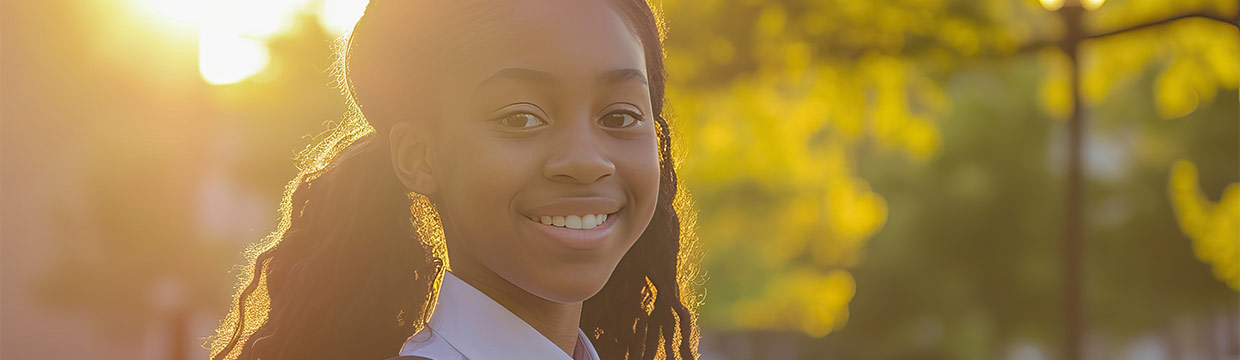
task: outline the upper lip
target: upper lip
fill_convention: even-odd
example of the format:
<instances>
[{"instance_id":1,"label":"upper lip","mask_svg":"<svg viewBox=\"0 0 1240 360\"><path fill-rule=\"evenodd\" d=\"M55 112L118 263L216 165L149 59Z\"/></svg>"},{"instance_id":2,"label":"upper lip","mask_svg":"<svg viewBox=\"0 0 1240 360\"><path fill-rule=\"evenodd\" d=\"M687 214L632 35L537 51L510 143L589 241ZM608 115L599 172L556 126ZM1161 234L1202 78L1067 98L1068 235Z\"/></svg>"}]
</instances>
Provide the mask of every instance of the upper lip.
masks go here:
<instances>
[{"instance_id":1,"label":"upper lip","mask_svg":"<svg viewBox=\"0 0 1240 360\"><path fill-rule=\"evenodd\" d=\"M617 212L623 207L623 203L619 200L605 197L570 197L568 198L559 198L533 206L526 208L521 211L523 214L536 219L541 216L559 216L576 215L599 214L611 214Z\"/></svg>"}]
</instances>

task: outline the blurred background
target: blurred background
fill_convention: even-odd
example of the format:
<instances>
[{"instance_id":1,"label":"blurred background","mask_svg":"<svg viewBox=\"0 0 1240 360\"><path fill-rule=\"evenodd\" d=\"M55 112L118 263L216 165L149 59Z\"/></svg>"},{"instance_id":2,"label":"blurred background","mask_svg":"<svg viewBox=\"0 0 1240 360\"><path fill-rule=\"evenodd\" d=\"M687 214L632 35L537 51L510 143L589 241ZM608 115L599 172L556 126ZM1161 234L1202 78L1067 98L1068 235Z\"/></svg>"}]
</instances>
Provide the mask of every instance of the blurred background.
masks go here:
<instances>
[{"instance_id":1,"label":"blurred background","mask_svg":"<svg viewBox=\"0 0 1240 360\"><path fill-rule=\"evenodd\" d=\"M705 300L699 309L703 359L1240 359L1240 41L1236 0L734 0L664 0L670 105L680 138L681 177L698 202ZM4 0L0 9L0 241L0 358L171 359L206 358L202 344L226 313L243 247L274 229L282 187L295 175L293 155L344 112L344 99L330 82L331 42L357 20L365 0Z\"/></svg>"}]
</instances>

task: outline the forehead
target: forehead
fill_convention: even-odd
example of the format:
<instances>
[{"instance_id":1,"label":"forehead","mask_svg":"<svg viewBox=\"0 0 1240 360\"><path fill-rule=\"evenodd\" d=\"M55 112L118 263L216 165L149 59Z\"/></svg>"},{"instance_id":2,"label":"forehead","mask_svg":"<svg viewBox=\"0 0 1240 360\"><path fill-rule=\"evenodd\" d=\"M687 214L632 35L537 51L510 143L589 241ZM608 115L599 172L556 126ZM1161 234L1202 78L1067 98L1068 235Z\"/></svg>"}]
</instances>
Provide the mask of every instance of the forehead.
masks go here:
<instances>
[{"instance_id":1,"label":"forehead","mask_svg":"<svg viewBox=\"0 0 1240 360\"><path fill-rule=\"evenodd\" d=\"M490 6L473 8L472 23L464 27L454 39L449 39L445 47L446 67L455 83L472 86L498 71L507 68L525 68L548 72L558 77L595 79L597 75L611 70L629 68L645 71L644 53L639 41L608 0L501 0L482 2Z\"/></svg>"}]
</instances>

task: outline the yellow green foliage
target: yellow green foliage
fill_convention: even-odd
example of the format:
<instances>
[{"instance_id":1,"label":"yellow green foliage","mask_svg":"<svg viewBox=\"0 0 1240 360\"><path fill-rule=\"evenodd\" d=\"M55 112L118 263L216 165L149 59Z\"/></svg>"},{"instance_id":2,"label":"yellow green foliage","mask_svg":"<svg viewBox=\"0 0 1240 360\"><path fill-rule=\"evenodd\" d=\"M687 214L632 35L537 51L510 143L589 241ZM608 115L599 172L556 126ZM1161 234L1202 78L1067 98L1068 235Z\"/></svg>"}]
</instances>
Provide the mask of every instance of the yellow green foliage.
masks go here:
<instances>
[{"instance_id":1,"label":"yellow green foliage","mask_svg":"<svg viewBox=\"0 0 1240 360\"><path fill-rule=\"evenodd\" d=\"M1213 203L1203 194L1198 184L1198 174L1196 166L1190 162L1181 160L1176 162L1172 167L1169 180L1168 191L1181 231L1192 240L1194 253L1202 261L1213 266L1215 276L1233 289L1240 290L1240 183L1233 183L1226 187L1219 201Z\"/></svg>"},{"instance_id":2,"label":"yellow green foliage","mask_svg":"<svg viewBox=\"0 0 1240 360\"><path fill-rule=\"evenodd\" d=\"M726 319L722 327L800 330L814 336L822 336L844 325L854 285L847 268L858 265L866 242L881 228L887 217L887 202L856 174L853 159L868 140L879 148L902 153L916 161L925 161L937 152L941 141L932 113L947 108L939 87L918 73L914 65L900 58L874 55L853 64L814 62L803 44L792 42L778 52L785 55L780 64L738 79L726 87L713 90L686 90L674 82L668 88L683 144L690 144L682 174L691 184L700 184L711 204L722 206L700 231L708 254L728 252L733 247L753 256L757 272L769 275L762 288L734 301L705 302ZM739 184L758 186L766 194L785 194L768 198L771 208L747 206L709 197L713 188ZM779 16L759 14L761 27L780 28ZM909 97L916 97L923 112L915 112ZM761 240L745 236L761 234Z\"/></svg>"},{"instance_id":3,"label":"yellow green foliage","mask_svg":"<svg viewBox=\"0 0 1240 360\"><path fill-rule=\"evenodd\" d=\"M667 36L668 94L684 160L681 173L702 209L698 231L705 252L704 267L710 282L702 321L713 329L794 330L821 337L845 325L855 286L849 269L862 264L867 244L888 220L888 201L858 174L858 161L880 154L900 154L910 167L932 161L944 145L939 125L951 108L941 84L953 71L985 60L1019 55L1023 45L1064 35L1056 14L1043 10L1036 2L923 0L869 1L779 1L665 0L662 5L670 27ZM1185 19L1133 32L1086 41L1079 50L1080 94L1084 106L1098 106L1117 89L1148 81L1141 77L1155 70L1153 110L1166 119L1189 114L1223 90L1237 88L1240 59L1236 27L1204 19ZM1084 17L1087 32L1099 33L1192 11L1235 14L1235 1L1112 0ZM1032 52L1046 71L1036 101L1053 117L1064 119L1072 112L1072 61L1054 45Z\"/></svg>"}]
</instances>

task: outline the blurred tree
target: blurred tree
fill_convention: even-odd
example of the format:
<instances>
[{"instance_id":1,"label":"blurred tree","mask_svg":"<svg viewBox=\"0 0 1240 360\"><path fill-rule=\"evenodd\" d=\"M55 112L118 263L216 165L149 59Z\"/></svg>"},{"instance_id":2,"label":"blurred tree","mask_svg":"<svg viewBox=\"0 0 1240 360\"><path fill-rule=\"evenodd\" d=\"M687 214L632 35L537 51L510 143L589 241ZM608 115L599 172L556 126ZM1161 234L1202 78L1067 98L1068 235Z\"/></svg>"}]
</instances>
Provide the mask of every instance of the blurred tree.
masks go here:
<instances>
[{"instance_id":1,"label":"blurred tree","mask_svg":"<svg viewBox=\"0 0 1240 360\"><path fill-rule=\"evenodd\" d=\"M871 147L900 154L914 162L924 162L940 150L940 135L933 119L949 107L934 77L949 61L995 47L1012 47L1013 34L977 30L996 27L980 11L1003 11L935 1L855 2L851 1L695 2L690 6L668 1L665 14L672 25L668 35L669 95L686 149L684 176L702 206L700 236L708 242L705 266L712 281L703 321L712 328L796 329L820 337L844 325L856 284L848 269L859 264L867 241L881 228L887 217L887 202L855 174L858 152Z\"/></svg>"},{"instance_id":2,"label":"blurred tree","mask_svg":"<svg viewBox=\"0 0 1240 360\"><path fill-rule=\"evenodd\" d=\"M1212 265L1216 277L1233 289L1240 290L1240 184L1234 183L1230 185L1223 191L1222 198L1216 203L1209 201L1197 185L1197 169L1192 163L1185 161L1178 161L1172 169L1169 182L1169 191L1181 229L1187 237L1192 238L1195 255L1201 260Z\"/></svg>"},{"instance_id":3,"label":"blurred tree","mask_svg":"<svg viewBox=\"0 0 1240 360\"><path fill-rule=\"evenodd\" d=\"M1061 122L1071 108L1066 57L1053 46L1064 31L1057 18L1033 1L985 1L915 0L880 2L832 1L667 1L669 94L684 145L684 177L701 208L699 233L707 250L704 266L710 280L702 317L707 329L797 330L816 338L843 327L854 295L868 301L855 307L867 316L848 349L873 348L860 357L895 356L928 341L953 358L991 359L1000 356L1003 344L1023 337L1049 347L1058 342L1058 240L1061 236ZM1233 95L1216 104L1218 91L1235 91L1239 62L1235 24L1236 2L1228 0L1185 1L1113 0L1086 16L1086 30L1095 35L1153 22L1158 25L1088 41L1083 49L1082 92L1099 145L1089 147L1087 214L1089 308L1105 308L1119 302L1135 303L1120 313L1098 315L1098 328L1131 333L1154 327L1195 305L1214 310L1228 294L1201 280L1201 269L1175 234L1170 203L1147 195L1158 192L1178 146L1190 146L1157 120L1187 116L1202 119L1177 122L1183 134L1189 129L1224 129L1226 141L1203 151L1235 163L1235 131L1225 132L1237 116ZM1170 288L1200 295L1165 301L1156 295ZM1218 174L1234 182L1234 166L1223 165ZM1143 315L1136 309L1162 306L1176 309ZM1218 109L1194 117L1194 110L1211 104ZM1121 273L1150 281L1116 281ZM866 179L884 182L876 193ZM1143 269L1133 266L1160 254Z\"/></svg>"}]
</instances>

